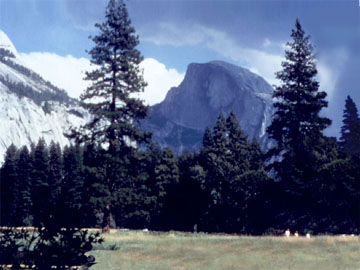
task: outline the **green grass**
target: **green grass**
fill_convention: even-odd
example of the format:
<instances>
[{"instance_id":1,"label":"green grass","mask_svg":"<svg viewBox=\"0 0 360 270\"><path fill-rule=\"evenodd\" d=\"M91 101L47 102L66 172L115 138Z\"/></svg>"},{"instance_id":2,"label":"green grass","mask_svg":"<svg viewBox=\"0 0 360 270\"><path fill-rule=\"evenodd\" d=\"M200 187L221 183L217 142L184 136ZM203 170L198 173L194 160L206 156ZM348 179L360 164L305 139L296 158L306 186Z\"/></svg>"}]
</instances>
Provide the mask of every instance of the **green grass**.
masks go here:
<instances>
[{"instance_id":1,"label":"green grass","mask_svg":"<svg viewBox=\"0 0 360 270\"><path fill-rule=\"evenodd\" d=\"M166 270L224 270L239 269L250 270L254 269L269 270L282 270L289 269L293 270L326 269L356 270L360 268L360 244L357 237L345 236L321 236L308 239L303 238L267 237L258 237L208 234L164 233L157 233L137 231L115 232L104 236L106 242L101 246L96 246L95 250L91 252L96 258L97 264L93 266L91 270ZM107 250L111 248L117 248L117 250Z\"/></svg>"}]
</instances>

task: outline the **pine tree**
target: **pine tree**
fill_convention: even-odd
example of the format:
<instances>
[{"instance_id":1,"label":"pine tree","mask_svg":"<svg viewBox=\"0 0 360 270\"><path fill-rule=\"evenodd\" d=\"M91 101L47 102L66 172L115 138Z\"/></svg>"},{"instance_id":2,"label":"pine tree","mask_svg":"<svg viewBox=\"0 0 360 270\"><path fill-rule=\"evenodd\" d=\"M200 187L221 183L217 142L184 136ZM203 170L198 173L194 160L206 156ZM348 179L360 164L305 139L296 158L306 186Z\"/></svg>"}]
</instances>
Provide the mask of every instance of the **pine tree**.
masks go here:
<instances>
[{"instance_id":1,"label":"pine tree","mask_svg":"<svg viewBox=\"0 0 360 270\"><path fill-rule=\"evenodd\" d=\"M162 156L160 161L155 168L155 176L157 195L157 215L160 215L160 219L158 223L161 229L167 229L163 227L165 226L172 227L171 224L176 224L177 216L176 206L177 202L176 197L176 188L179 183L179 170L176 157L171 148L166 147L163 151Z\"/></svg>"},{"instance_id":2,"label":"pine tree","mask_svg":"<svg viewBox=\"0 0 360 270\"><path fill-rule=\"evenodd\" d=\"M107 146L104 157L106 172L105 179L100 179L101 185L103 185L109 195L103 198L106 202L103 210L104 214L104 231L108 231L110 227L110 217L113 205L116 201L119 182L127 180L114 174L114 167L125 166L132 164L117 163L126 159L125 155L131 155L135 151L134 144L146 141L150 135L140 131L135 124L138 120L147 117L148 109L141 100L133 96L143 91L145 84L139 65L143 58L136 47L139 43L139 38L135 34L135 29L131 26L131 22L124 2L120 0L110 0L106 10L106 19L104 23L96 25L100 33L92 39L95 45L89 52L92 64L96 67L93 71L86 73L86 79L93 83L81 97L84 107L90 111L93 117L91 121L76 131L74 129L70 136L75 137L80 141L88 141Z\"/></svg>"},{"instance_id":3,"label":"pine tree","mask_svg":"<svg viewBox=\"0 0 360 270\"><path fill-rule=\"evenodd\" d=\"M121 224L119 225L137 229L141 229L147 226L150 221L150 210L153 206L154 202L154 198L151 198L149 187L148 175L145 169L148 165L141 152L142 151L137 151L130 155L127 155L125 159L120 160L116 163L119 165L114 172L115 176L117 176L119 180L116 192L117 196L117 202L113 204L116 224Z\"/></svg>"},{"instance_id":4,"label":"pine tree","mask_svg":"<svg viewBox=\"0 0 360 270\"><path fill-rule=\"evenodd\" d=\"M296 219L300 223L300 218L307 221L312 214L308 210L313 208L313 200L312 195L314 191L313 187L318 177L318 169L330 160L331 152L326 153L327 140L321 132L330 125L331 121L327 118L319 116L319 112L327 106L326 93L319 90L319 85L315 77L317 73L313 51L313 47L297 19L291 35L293 41L286 44L290 48L284 52L286 60L282 63L283 70L276 73L276 77L282 82L276 87L273 96L276 100L274 106L276 110L271 124L268 128L269 137L275 140L277 145L268 152L274 161L270 165L274 170L284 189L289 196L287 205L291 214L288 214L289 221ZM292 218L292 214L298 216Z\"/></svg>"},{"instance_id":5,"label":"pine tree","mask_svg":"<svg viewBox=\"0 0 360 270\"><path fill-rule=\"evenodd\" d=\"M61 200L63 207L63 215L62 219L64 223L64 226L71 227L81 227L82 213L81 214L82 202L82 198L84 181L83 176L83 171L82 152L79 145L75 146L72 145L64 148L64 152L63 156L64 162L64 177L62 182L61 191ZM71 219L67 218L72 215Z\"/></svg>"},{"instance_id":6,"label":"pine tree","mask_svg":"<svg viewBox=\"0 0 360 270\"><path fill-rule=\"evenodd\" d=\"M61 189L63 180L63 166L62 151L59 144L51 141L49 149L49 165L48 169L49 173L49 184L50 200L48 203L51 207L53 213L54 219L56 216L57 222L61 222L61 201L60 197L61 193Z\"/></svg>"},{"instance_id":7,"label":"pine tree","mask_svg":"<svg viewBox=\"0 0 360 270\"><path fill-rule=\"evenodd\" d=\"M212 142L208 147L204 147L203 152L201 155L201 164L206 172L206 179L202 186L207 191L209 198L208 209L206 213L208 220L209 229L213 231L217 231L221 230L220 226L221 226L220 222L223 220L222 216L224 212L222 208L224 204L223 189L227 186L226 179L226 175L228 171L229 165L226 160L226 121L224 116L221 112L212 131L212 139L206 137L210 135L206 133L203 141Z\"/></svg>"},{"instance_id":8,"label":"pine tree","mask_svg":"<svg viewBox=\"0 0 360 270\"><path fill-rule=\"evenodd\" d=\"M349 95L345 102L345 107L343 115L343 125L341 128L341 133L340 142L343 149L346 152L353 155L360 154L360 120L357 109L356 105Z\"/></svg>"},{"instance_id":9,"label":"pine tree","mask_svg":"<svg viewBox=\"0 0 360 270\"><path fill-rule=\"evenodd\" d=\"M1 170L0 185L1 183L1 209L0 213L1 217L0 221L2 226L16 226L20 225L18 218L18 208L17 203L19 203L20 197L20 187L18 182L17 171L17 167L18 151L15 145L11 144L8 148L5 155L5 160Z\"/></svg>"},{"instance_id":10,"label":"pine tree","mask_svg":"<svg viewBox=\"0 0 360 270\"><path fill-rule=\"evenodd\" d=\"M332 123L328 118L320 117L319 113L321 109L327 107L327 102L325 101L326 93L319 91L319 84L315 78L317 72L313 52L313 48L309 41L309 36L306 36L298 20L295 25L296 29L292 31L293 42L288 42L287 46L291 48L285 52L286 61L282 62L283 70L276 73L276 77L283 83L276 87L273 96L276 100L274 106L276 109L272 123L268 129L269 136L276 141L277 146L269 152L274 156L282 156L282 160L273 163L275 170L280 178L287 178L289 174L294 173L295 168L301 168L301 164L308 163L304 155L306 151L312 148L323 138L322 131ZM294 162L290 163L291 158Z\"/></svg>"},{"instance_id":11,"label":"pine tree","mask_svg":"<svg viewBox=\"0 0 360 270\"><path fill-rule=\"evenodd\" d=\"M211 133L209 128L205 131L203 140L204 146L201 150L199 157L199 165L203 168L205 175L201 182L201 187L207 196L206 195L207 206L203 213L201 225L202 228L209 231L224 231L223 223L226 218L225 208L227 192L226 191L229 186L227 182L227 175L231 166L227 159L227 138L226 121L224 115L220 113ZM201 173L201 169L197 168L197 172Z\"/></svg>"},{"instance_id":12,"label":"pine tree","mask_svg":"<svg viewBox=\"0 0 360 270\"><path fill-rule=\"evenodd\" d=\"M51 197L49 179L49 157L48 148L44 139L40 138L32 154L33 156L33 170L31 176L33 184L32 197L33 206L34 226L45 226L51 222L52 216L51 217L52 212L51 205L49 205L49 201L51 201Z\"/></svg>"},{"instance_id":13,"label":"pine tree","mask_svg":"<svg viewBox=\"0 0 360 270\"><path fill-rule=\"evenodd\" d=\"M21 192L20 202L21 208L21 213L19 213L19 216L22 217L22 223L28 226L32 225L32 197L31 199L33 186L31 175L32 169L32 159L28 148L25 146L20 149L18 162L17 163L17 176L22 185Z\"/></svg>"},{"instance_id":14,"label":"pine tree","mask_svg":"<svg viewBox=\"0 0 360 270\"><path fill-rule=\"evenodd\" d=\"M212 147L214 143L211 130L209 127L206 127L203 138L203 142L202 143L204 148L211 147Z\"/></svg>"},{"instance_id":15,"label":"pine tree","mask_svg":"<svg viewBox=\"0 0 360 270\"><path fill-rule=\"evenodd\" d=\"M130 211L127 211L127 221L128 227L141 228L150 228L158 214L158 188L156 176L156 167L161 161L163 153L160 145L156 143L150 143L146 148L146 150L138 152L134 161L133 172L130 173L133 175L133 194L134 199L128 202Z\"/></svg>"},{"instance_id":16,"label":"pine tree","mask_svg":"<svg viewBox=\"0 0 360 270\"><path fill-rule=\"evenodd\" d=\"M273 96L277 100L274 105L276 109L272 123L268 129L269 136L276 141L278 145L277 149L279 154L282 150L292 149L297 150L302 147L301 142L305 142L308 138L317 139L322 136L322 131L331 124L331 120L319 116L320 110L328 106L325 98L327 93L319 91L319 84L315 78L317 71L313 54L313 48L309 41L309 36L305 36L305 32L297 19L295 26L297 28L293 30L291 36L294 42L288 42L287 45L291 49L284 52L286 60L282 64L283 70L276 73L276 77L283 83L276 87Z\"/></svg>"},{"instance_id":17,"label":"pine tree","mask_svg":"<svg viewBox=\"0 0 360 270\"><path fill-rule=\"evenodd\" d=\"M61 185L63 178L63 165L62 152L61 148L59 144L54 142L55 141L51 141L49 149L49 179L51 187L51 196L52 198L56 198L60 195L61 191Z\"/></svg>"},{"instance_id":18,"label":"pine tree","mask_svg":"<svg viewBox=\"0 0 360 270\"><path fill-rule=\"evenodd\" d=\"M265 169L265 163L264 161L265 155L260 146L258 142L259 141L254 140L251 144L250 142L249 151L249 156L248 158L250 166L250 170L261 170Z\"/></svg>"},{"instance_id":19,"label":"pine tree","mask_svg":"<svg viewBox=\"0 0 360 270\"><path fill-rule=\"evenodd\" d=\"M90 227L96 227L96 213L97 208L96 203L96 198L97 194L95 191L94 185L97 179L101 179L104 174L102 170L103 169L99 164L99 160L101 160L98 149L92 144L88 144L84 146L83 155L83 170L84 182L82 199L83 223Z\"/></svg>"},{"instance_id":20,"label":"pine tree","mask_svg":"<svg viewBox=\"0 0 360 270\"><path fill-rule=\"evenodd\" d=\"M231 163L232 163L234 174L240 174L250 169L250 163L249 159L250 153L250 146L248 142L247 137L243 132L235 115L232 111L226 121L228 143L227 147L229 150L227 154Z\"/></svg>"},{"instance_id":21,"label":"pine tree","mask_svg":"<svg viewBox=\"0 0 360 270\"><path fill-rule=\"evenodd\" d=\"M210 231L223 231L227 230L226 225L230 215L227 207L229 198L229 190L232 188L230 183L236 173L234 170L236 161L232 157L232 155L236 149L230 149L229 137L236 134L229 135L228 127L233 128L232 118L227 122L223 114L220 113L212 132L210 134L210 130L206 130L203 138L204 146L201 150L199 161L200 164L206 173L205 179L201 184L203 190L207 193L208 205L207 209L205 211L203 219L206 223L201 225L204 226Z\"/></svg>"},{"instance_id":22,"label":"pine tree","mask_svg":"<svg viewBox=\"0 0 360 270\"><path fill-rule=\"evenodd\" d=\"M204 209L206 209L206 195L201 188L201 184L203 181L203 168L198 163L198 153L192 153L186 149L178 158L178 165L180 174L179 181L179 188L177 189L178 205L177 213L178 219L177 223L180 225L178 229L182 231L196 231L201 229L199 226ZM204 138L206 137L206 132L205 131Z\"/></svg>"},{"instance_id":23,"label":"pine tree","mask_svg":"<svg viewBox=\"0 0 360 270\"><path fill-rule=\"evenodd\" d=\"M158 188L158 196L159 198L163 198L166 194L166 186L167 186L173 183L177 183L179 179L179 170L177 164L177 160L171 148L168 147L164 149L160 162L155 168L156 177L156 181Z\"/></svg>"},{"instance_id":24,"label":"pine tree","mask_svg":"<svg viewBox=\"0 0 360 270\"><path fill-rule=\"evenodd\" d=\"M257 142L249 143L239 124L234 113L230 113L227 119L221 113L212 131L208 128L205 132L203 140L204 145L199 155L199 164L205 173L205 177L201 176L202 174L201 169L195 165L191 168L197 171L203 190L207 193L208 207L203 211L204 213L201 226L205 226L206 230L213 231L240 232L245 233L251 228L250 215L250 209L255 204L259 205L259 197L263 185L269 178L264 169L263 157Z\"/></svg>"}]
</instances>

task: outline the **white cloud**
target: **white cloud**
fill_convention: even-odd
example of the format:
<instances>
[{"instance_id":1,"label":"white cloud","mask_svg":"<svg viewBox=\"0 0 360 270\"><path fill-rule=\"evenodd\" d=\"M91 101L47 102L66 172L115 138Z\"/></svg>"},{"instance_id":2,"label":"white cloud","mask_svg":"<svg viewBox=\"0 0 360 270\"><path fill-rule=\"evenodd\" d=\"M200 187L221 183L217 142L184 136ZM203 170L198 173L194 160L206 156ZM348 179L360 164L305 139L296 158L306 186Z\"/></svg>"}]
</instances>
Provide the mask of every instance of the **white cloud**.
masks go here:
<instances>
[{"instance_id":1,"label":"white cloud","mask_svg":"<svg viewBox=\"0 0 360 270\"><path fill-rule=\"evenodd\" d=\"M144 78L148 85L143 93L140 94L140 98L144 99L149 105L152 105L161 102L165 97L168 91L171 87L178 86L184 78L185 74L181 73L174 69L169 69L162 63L152 58L146 58L139 66L144 69Z\"/></svg>"},{"instance_id":2,"label":"white cloud","mask_svg":"<svg viewBox=\"0 0 360 270\"><path fill-rule=\"evenodd\" d=\"M33 52L31 53L21 53L20 56L25 65L39 74L46 80L61 88L66 90L71 97L78 98L82 92L86 89L90 82L83 80L85 76L85 71L89 71L91 68L90 61L85 58L76 58L72 56L61 56L53 53L41 52ZM152 105L161 102L165 97L167 92L171 87L176 86L183 80L184 74L174 69L168 68L162 63L152 58L147 58L142 62L140 66L144 71L144 78L148 85L145 89L144 93L140 93L140 98L144 99L147 104Z\"/></svg>"},{"instance_id":3,"label":"white cloud","mask_svg":"<svg viewBox=\"0 0 360 270\"><path fill-rule=\"evenodd\" d=\"M87 88L88 82L82 79L85 77L85 71L90 70L90 61L85 58L76 58L70 55L66 56L61 56L53 53L43 52L33 52L28 54L22 53L20 55L21 59L26 65L28 67L56 86L66 90L71 97L78 98L83 91Z\"/></svg>"}]
</instances>

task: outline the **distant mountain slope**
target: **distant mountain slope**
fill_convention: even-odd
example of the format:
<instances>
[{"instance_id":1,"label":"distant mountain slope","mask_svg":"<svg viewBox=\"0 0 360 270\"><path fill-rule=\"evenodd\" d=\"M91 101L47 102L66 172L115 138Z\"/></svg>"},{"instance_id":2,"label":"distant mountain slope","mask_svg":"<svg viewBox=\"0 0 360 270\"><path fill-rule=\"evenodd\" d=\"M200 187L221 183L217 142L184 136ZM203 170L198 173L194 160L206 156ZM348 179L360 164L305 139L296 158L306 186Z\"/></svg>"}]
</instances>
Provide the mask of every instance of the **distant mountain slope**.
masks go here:
<instances>
[{"instance_id":1,"label":"distant mountain slope","mask_svg":"<svg viewBox=\"0 0 360 270\"><path fill-rule=\"evenodd\" d=\"M142 128L154 131L154 139L164 146L172 146L178 153L186 149L195 150L201 146L203 133L207 126L213 127L220 112L224 112L225 116L234 111L243 129L250 140L257 139L263 148L267 149L270 143L265 133L267 126L271 123L272 109L272 87L261 77L243 68L227 63L218 61L201 64L189 64L184 81L177 87L170 89L164 101L151 107L151 119L142 122Z\"/></svg>"},{"instance_id":2,"label":"distant mountain slope","mask_svg":"<svg viewBox=\"0 0 360 270\"><path fill-rule=\"evenodd\" d=\"M8 146L12 143L19 147L23 145L29 145L36 142L41 136L48 142L53 140L63 145L68 144L68 139L62 134L66 131L73 125L77 126L84 123L89 114L81 108L76 100L70 98L65 91L54 86L29 69L22 63L14 46L4 32L0 31L0 161L1 161Z\"/></svg>"}]
</instances>

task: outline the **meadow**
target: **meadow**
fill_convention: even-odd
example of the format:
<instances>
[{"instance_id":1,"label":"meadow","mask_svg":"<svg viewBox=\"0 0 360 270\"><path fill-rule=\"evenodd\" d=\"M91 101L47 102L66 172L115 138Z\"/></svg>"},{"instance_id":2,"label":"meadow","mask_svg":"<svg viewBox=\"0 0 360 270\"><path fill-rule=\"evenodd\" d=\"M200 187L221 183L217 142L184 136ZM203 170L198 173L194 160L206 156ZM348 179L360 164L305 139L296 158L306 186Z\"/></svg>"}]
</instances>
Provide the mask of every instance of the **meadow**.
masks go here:
<instances>
[{"instance_id":1,"label":"meadow","mask_svg":"<svg viewBox=\"0 0 360 270\"><path fill-rule=\"evenodd\" d=\"M90 268L94 270L122 270L235 270L239 269L250 270L307 270L312 269L321 270L330 269L353 270L360 269L360 244L358 236L318 236L308 239L304 237L264 236L259 237L234 235L170 232L166 233L135 231L115 231L104 236L105 240L103 244L95 246L91 254L96 257L97 264Z\"/></svg>"}]
</instances>

